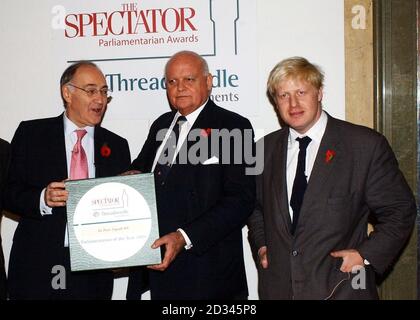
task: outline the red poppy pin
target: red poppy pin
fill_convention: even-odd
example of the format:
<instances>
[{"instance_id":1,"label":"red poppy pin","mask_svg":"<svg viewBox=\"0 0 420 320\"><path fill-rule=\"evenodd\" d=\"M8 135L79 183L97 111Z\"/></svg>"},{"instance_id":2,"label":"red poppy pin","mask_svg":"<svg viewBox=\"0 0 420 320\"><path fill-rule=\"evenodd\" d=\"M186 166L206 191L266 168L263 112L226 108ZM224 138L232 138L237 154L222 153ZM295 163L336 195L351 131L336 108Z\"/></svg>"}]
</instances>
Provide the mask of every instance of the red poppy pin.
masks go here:
<instances>
[{"instance_id":1,"label":"red poppy pin","mask_svg":"<svg viewBox=\"0 0 420 320\"><path fill-rule=\"evenodd\" d=\"M111 150L109 146L105 143L106 144L103 144L100 150L100 152L102 156L103 157L108 158L111 154Z\"/></svg>"},{"instance_id":2,"label":"red poppy pin","mask_svg":"<svg viewBox=\"0 0 420 320\"><path fill-rule=\"evenodd\" d=\"M207 137L210 136L212 128L211 130L211 128L207 128L205 129L201 129L200 135L203 137Z\"/></svg>"},{"instance_id":3,"label":"red poppy pin","mask_svg":"<svg viewBox=\"0 0 420 320\"><path fill-rule=\"evenodd\" d=\"M336 153L335 152L335 151L329 149L329 151L328 149L325 155L325 161L326 163L330 163L334 157Z\"/></svg>"}]
</instances>

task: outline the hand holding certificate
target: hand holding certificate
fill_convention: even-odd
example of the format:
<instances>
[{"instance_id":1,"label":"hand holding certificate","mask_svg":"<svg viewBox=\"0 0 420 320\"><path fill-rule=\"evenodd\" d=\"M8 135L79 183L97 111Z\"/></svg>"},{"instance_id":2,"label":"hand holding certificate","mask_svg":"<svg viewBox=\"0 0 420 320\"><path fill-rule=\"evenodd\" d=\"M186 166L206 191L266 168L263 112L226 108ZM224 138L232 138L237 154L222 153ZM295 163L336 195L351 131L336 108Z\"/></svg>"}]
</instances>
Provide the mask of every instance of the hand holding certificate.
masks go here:
<instances>
[{"instance_id":1,"label":"hand holding certificate","mask_svg":"<svg viewBox=\"0 0 420 320\"><path fill-rule=\"evenodd\" d=\"M83 180L67 181L66 188L70 194L67 203L67 210L69 237L71 265L72 271L123 267L161 263L160 250L153 250L151 246L155 239L159 238L155 194L153 173L141 174Z\"/></svg>"}]
</instances>

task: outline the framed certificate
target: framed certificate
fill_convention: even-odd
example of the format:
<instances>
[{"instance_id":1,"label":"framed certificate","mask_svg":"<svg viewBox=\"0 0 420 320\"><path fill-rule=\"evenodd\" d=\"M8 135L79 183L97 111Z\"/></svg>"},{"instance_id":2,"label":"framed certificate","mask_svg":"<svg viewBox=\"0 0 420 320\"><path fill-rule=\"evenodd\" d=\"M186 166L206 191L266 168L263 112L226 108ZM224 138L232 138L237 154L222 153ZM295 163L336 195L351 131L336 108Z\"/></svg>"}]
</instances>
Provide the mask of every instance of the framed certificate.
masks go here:
<instances>
[{"instance_id":1,"label":"framed certificate","mask_svg":"<svg viewBox=\"0 0 420 320\"><path fill-rule=\"evenodd\" d=\"M69 192L67 204L67 212L71 266L72 271L113 268L143 265L156 264L161 263L161 256L160 249L151 249L151 245L159 236L154 180L153 173L70 181L66 181L66 188Z\"/></svg>"}]
</instances>

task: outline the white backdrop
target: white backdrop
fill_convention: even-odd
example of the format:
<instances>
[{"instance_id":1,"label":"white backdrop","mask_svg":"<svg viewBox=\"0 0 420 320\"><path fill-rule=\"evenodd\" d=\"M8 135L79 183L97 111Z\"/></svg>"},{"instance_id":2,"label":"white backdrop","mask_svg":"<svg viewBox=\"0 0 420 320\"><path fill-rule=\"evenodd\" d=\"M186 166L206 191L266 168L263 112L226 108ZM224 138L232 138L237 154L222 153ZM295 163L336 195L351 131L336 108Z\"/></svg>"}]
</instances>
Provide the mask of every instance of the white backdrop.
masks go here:
<instances>
[{"instance_id":1,"label":"white backdrop","mask_svg":"<svg viewBox=\"0 0 420 320\"><path fill-rule=\"evenodd\" d=\"M324 108L332 115L343 119L345 114L344 95L344 7L343 0L228 0L212 0L213 14L223 17L223 11L230 12L237 7L245 8L241 18L248 23L238 26L249 33L245 36L238 36L238 47L243 59L233 56L223 61L223 65L213 56L208 57L210 68L213 73L221 69L243 74L241 85L244 89L239 101L218 102L223 106L247 116L253 124L258 138L279 128L276 116L265 95L265 84L269 71L280 60L290 56L301 55L321 66L325 70ZM1 69L0 88L0 137L10 141L20 121L30 119L55 116L63 111L59 90L59 79L68 61L67 57L90 58L92 53L88 43L79 43L70 47L57 45L57 30L52 28L52 20L56 15L53 10L56 5L65 6L75 1L64 0L59 3L51 0L32 2L22 0L4 1L0 4L0 37L1 41L0 60ZM103 126L127 138L129 142L132 158L136 157L142 146L152 121L167 108L164 92L160 92L162 101L156 111L155 105L142 103L144 96L132 95L128 98L117 92L104 121ZM250 299L258 299L256 270L251 256L244 227L244 244ZM4 217L1 228L6 262L7 263L16 222ZM233 48L232 34L216 28L218 48ZM125 299L127 278L116 279L113 299ZM157 76L162 75L166 58L153 60L154 67L162 70ZM105 73L116 72L105 62L97 62ZM127 108L137 115L131 118ZM183 1L195 4L200 0ZM111 57L120 53L116 50ZM254 8L256 12L251 12L249 8ZM202 49L185 46L189 49ZM252 18L256 21L246 21Z\"/></svg>"}]
</instances>

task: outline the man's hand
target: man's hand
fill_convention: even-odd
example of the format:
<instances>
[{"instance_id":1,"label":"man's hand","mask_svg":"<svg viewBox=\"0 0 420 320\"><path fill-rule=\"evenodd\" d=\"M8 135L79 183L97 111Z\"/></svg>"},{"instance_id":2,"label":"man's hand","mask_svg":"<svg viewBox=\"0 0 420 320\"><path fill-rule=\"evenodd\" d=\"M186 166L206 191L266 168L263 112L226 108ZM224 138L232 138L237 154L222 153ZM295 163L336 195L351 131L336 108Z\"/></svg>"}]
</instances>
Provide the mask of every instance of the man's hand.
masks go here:
<instances>
[{"instance_id":1,"label":"man's hand","mask_svg":"<svg viewBox=\"0 0 420 320\"><path fill-rule=\"evenodd\" d=\"M259 262L261 266L263 269L267 269L268 267L267 251L267 247L265 245L258 250Z\"/></svg>"},{"instance_id":2,"label":"man's hand","mask_svg":"<svg viewBox=\"0 0 420 320\"><path fill-rule=\"evenodd\" d=\"M141 173L141 171L135 170L128 170L130 171L126 171L120 174L120 176L130 175L139 174Z\"/></svg>"},{"instance_id":3,"label":"man's hand","mask_svg":"<svg viewBox=\"0 0 420 320\"><path fill-rule=\"evenodd\" d=\"M342 250L329 253L334 257L337 258L342 258L343 260L342 264L340 268L340 271L345 272L351 272L358 269L362 268L364 265L364 261L363 259L357 250L352 249L348 249L346 250Z\"/></svg>"},{"instance_id":4,"label":"man's hand","mask_svg":"<svg viewBox=\"0 0 420 320\"><path fill-rule=\"evenodd\" d=\"M60 181L62 182L51 182L46 188L44 196L46 205L50 207L59 207L66 206L66 203L68 199L68 191L65 190L65 185L64 181Z\"/></svg>"},{"instance_id":5,"label":"man's hand","mask_svg":"<svg viewBox=\"0 0 420 320\"><path fill-rule=\"evenodd\" d=\"M183 248L186 244L185 240L180 232L176 231L168 234L158 239L152 244L152 248L155 249L165 244L166 251L163 260L160 264L148 266L148 268L153 270L164 271L168 267Z\"/></svg>"}]
</instances>

